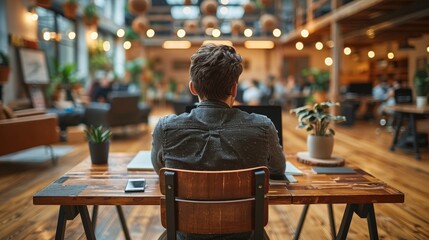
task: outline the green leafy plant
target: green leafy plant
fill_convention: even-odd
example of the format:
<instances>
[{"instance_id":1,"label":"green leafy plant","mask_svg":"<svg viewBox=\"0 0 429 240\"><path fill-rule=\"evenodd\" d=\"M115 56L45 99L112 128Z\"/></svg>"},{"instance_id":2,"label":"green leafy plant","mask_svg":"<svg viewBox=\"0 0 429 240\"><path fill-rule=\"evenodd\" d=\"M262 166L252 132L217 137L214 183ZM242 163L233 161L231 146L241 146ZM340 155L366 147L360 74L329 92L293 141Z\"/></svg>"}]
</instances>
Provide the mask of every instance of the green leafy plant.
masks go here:
<instances>
[{"instance_id":1,"label":"green leafy plant","mask_svg":"<svg viewBox=\"0 0 429 240\"><path fill-rule=\"evenodd\" d=\"M140 38L140 36L131 28L129 27L125 29L125 33L124 38L125 41L132 41L139 40Z\"/></svg>"},{"instance_id":2,"label":"green leafy plant","mask_svg":"<svg viewBox=\"0 0 429 240\"><path fill-rule=\"evenodd\" d=\"M146 60L142 58L136 58L136 59L126 62L126 70L130 72L131 76L132 82L138 84L139 82L139 78L140 74L142 74L144 66L145 66L146 62Z\"/></svg>"},{"instance_id":3,"label":"green leafy plant","mask_svg":"<svg viewBox=\"0 0 429 240\"><path fill-rule=\"evenodd\" d=\"M85 17L89 19L98 19L97 7L96 6L94 3L90 3L88 4L84 7L84 11L83 12Z\"/></svg>"},{"instance_id":4,"label":"green leafy plant","mask_svg":"<svg viewBox=\"0 0 429 240\"><path fill-rule=\"evenodd\" d=\"M9 59L7 54L3 52L0 51L0 65L5 66L9 66Z\"/></svg>"},{"instance_id":5,"label":"green leafy plant","mask_svg":"<svg viewBox=\"0 0 429 240\"><path fill-rule=\"evenodd\" d=\"M311 85L313 91L316 91L327 92L329 88L329 80L330 76L329 71L316 69L305 69L303 70L302 71L302 76L307 78Z\"/></svg>"},{"instance_id":6,"label":"green leafy plant","mask_svg":"<svg viewBox=\"0 0 429 240\"><path fill-rule=\"evenodd\" d=\"M339 104L331 101L326 101L328 102L317 103L312 106L305 106L297 108L290 110L290 113L294 113L298 118L298 124L297 128L304 129L308 132L316 136L332 136L336 133L332 128L328 128L331 121L339 122L346 121L345 116L332 116L329 112L329 108L335 106L339 106Z\"/></svg>"},{"instance_id":7,"label":"green leafy plant","mask_svg":"<svg viewBox=\"0 0 429 240\"><path fill-rule=\"evenodd\" d=\"M428 73L429 69L429 65L427 65L426 68L426 70L422 69L421 70L417 70L415 74L414 79L416 94L418 96L428 96L429 94L429 77Z\"/></svg>"},{"instance_id":8,"label":"green leafy plant","mask_svg":"<svg viewBox=\"0 0 429 240\"><path fill-rule=\"evenodd\" d=\"M94 143L101 143L109 141L112 135L111 131L109 129L105 129L101 126L96 127L92 126L91 126L84 130L87 140Z\"/></svg>"},{"instance_id":9,"label":"green leafy plant","mask_svg":"<svg viewBox=\"0 0 429 240\"><path fill-rule=\"evenodd\" d=\"M78 5L78 0L66 0L65 3L65 4Z\"/></svg>"}]
</instances>

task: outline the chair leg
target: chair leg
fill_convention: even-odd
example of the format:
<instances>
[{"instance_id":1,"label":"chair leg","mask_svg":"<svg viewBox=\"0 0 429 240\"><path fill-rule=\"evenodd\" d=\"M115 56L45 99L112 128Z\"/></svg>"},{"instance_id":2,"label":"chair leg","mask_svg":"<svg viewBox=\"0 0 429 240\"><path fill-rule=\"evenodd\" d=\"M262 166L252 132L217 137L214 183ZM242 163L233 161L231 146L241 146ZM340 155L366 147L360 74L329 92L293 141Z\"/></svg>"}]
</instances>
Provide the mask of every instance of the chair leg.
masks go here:
<instances>
[{"instance_id":1,"label":"chair leg","mask_svg":"<svg viewBox=\"0 0 429 240\"><path fill-rule=\"evenodd\" d=\"M50 145L46 145L45 148L48 152L49 150L49 152L51 156L51 160L54 166L58 165L57 164L58 157L55 154L52 146Z\"/></svg>"}]
</instances>

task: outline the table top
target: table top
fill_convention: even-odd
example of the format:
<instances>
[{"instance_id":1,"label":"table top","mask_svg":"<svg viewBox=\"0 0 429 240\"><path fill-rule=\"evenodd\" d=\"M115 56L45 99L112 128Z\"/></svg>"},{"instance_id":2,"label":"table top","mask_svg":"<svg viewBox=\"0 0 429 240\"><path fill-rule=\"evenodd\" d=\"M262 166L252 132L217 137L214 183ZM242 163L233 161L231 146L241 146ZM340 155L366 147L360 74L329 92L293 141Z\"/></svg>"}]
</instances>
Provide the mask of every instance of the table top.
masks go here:
<instances>
[{"instance_id":1,"label":"table top","mask_svg":"<svg viewBox=\"0 0 429 240\"><path fill-rule=\"evenodd\" d=\"M109 163L105 165L92 165L89 157L33 196L33 204L38 205L159 205L161 195L159 188L158 175L152 170L127 170L127 165L136 154L124 153L110 153L109 158ZM309 204L332 203L397 203L404 202L404 194L365 172L359 169L355 169L356 173L352 174L315 174L310 166L297 162L294 154L287 154L286 158L304 173L300 176L295 176L297 183L287 183L283 181L270 181L270 190L268 196L270 204ZM145 178L147 182L145 192L125 193L124 191L127 181L133 178Z\"/></svg>"},{"instance_id":2,"label":"table top","mask_svg":"<svg viewBox=\"0 0 429 240\"><path fill-rule=\"evenodd\" d=\"M429 112L429 106L423 107L417 107L416 104L395 104L397 105L387 106L384 108L387 110L392 110L398 112L414 113L419 114L428 114Z\"/></svg>"}]
</instances>

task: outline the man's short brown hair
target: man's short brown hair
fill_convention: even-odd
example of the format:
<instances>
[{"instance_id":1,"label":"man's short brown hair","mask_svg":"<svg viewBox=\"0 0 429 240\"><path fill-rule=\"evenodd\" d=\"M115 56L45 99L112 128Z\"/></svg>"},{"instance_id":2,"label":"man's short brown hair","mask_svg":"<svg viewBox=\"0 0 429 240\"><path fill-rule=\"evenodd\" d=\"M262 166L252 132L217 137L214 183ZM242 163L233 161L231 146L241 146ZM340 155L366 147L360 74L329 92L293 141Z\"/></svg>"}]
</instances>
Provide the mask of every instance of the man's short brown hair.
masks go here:
<instances>
[{"instance_id":1,"label":"man's short brown hair","mask_svg":"<svg viewBox=\"0 0 429 240\"><path fill-rule=\"evenodd\" d=\"M202 46L191 58L190 77L194 87L200 98L210 100L225 100L231 93L231 89L234 84L238 82L239 77L242 72L243 68L241 64L243 58L238 54L232 46L208 44Z\"/></svg>"}]
</instances>

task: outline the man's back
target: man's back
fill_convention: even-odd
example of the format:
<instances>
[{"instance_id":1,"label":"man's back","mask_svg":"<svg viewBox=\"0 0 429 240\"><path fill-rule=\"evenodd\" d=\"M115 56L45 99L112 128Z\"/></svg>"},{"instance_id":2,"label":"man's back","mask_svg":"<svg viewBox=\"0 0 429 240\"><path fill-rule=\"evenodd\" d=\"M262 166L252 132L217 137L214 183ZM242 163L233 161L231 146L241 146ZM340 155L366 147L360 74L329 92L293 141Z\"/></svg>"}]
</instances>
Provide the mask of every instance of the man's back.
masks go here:
<instances>
[{"instance_id":1,"label":"man's back","mask_svg":"<svg viewBox=\"0 0 429 240\"><path fill-rule=\"evenodd\" d=\"M155 168L164 166L175 168L195 170L226 170L239 169L260 166L268 166L272 174L281 174L284 170L285 161L275 128L271 121L265 116L254 114L249 114L238 109L230 108L224 103L206 100L188 114L176 115L171 115L161 119L153 134L154 143L152 157Z\"/></svg>"}]
</instances>

